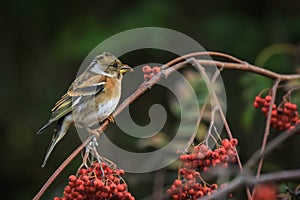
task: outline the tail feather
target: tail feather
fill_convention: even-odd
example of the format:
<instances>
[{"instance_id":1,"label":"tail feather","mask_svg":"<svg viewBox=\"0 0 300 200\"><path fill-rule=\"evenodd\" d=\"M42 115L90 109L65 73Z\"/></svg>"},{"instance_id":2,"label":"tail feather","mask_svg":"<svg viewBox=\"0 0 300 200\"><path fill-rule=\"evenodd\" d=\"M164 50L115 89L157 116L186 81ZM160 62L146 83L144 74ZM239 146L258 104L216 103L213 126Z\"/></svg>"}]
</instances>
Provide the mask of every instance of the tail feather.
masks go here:
<instances>
[{"instance_id":1,"label":"tail feather","mask_svg":"<svg viewBox=\"0 0 300 200\"><path fill-rule=\"evenodd\" d=\"M54 148L58 142L62 139L66 132L65 128L64 130L63 127L63 121L61 121L59 120L54 131L51 142L49 146L45 157L43 163L41 167L44 167L46 164Z\"/></svg>"},{"instance_id":2,"label":"tail feather","mask_svg":"<svg viewBox=\"0 0 300 200\"><path fill-rule=\"evenodd\" d=\"M42 165L41 164L42 169L46 164L54 148L58 142L60 140L54 140L56 139L52 140L52 141L48 149Z\"/></svg>"},{"instance_id":3,"label":"tail feather","mask_svg":"<svg viewBox=\"0 0 300 200\"><path fill-rule=\"evenodd\" d=\"M57 123L56 127L53 134L51 142L49 146L45 157L43 163L41 167L44 167L46 164L53 150L56 145L65 135L67 131L71 125L73 121L72 122L72 117L73 116L69 115L58 120ZM45 127L47 125L46 123Z\"/></svg>"},{"instance_id":4,"label":"tail feather","mask_svg":"<svg viewBox=\"0 0 300 200\"><path fill-rule=\"evenodd\" d=\"M54 121L50 121L42 127L36 134L39 134L43 133L44 130L50 126L53 122Z\"/></svg>"}]
</instances>

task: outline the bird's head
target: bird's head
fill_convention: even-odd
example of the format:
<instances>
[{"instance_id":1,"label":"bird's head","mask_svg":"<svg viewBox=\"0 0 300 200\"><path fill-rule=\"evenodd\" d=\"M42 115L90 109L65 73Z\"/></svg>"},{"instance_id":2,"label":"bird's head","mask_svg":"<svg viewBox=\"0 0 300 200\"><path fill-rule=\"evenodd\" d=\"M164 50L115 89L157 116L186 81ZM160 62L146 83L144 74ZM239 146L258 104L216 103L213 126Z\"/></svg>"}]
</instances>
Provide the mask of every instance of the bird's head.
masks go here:
<instances>
[{"instance_id":1,"label":"bird's head","mask_svg":"<svg viewBox=\"0 0 300 200\"><path fill-rule=\"evenodd\" d=\"M133 69L129 66L125 64L122 63L118 58L111 54L106 52L105 52L101 54L97 56L96 56L89 68L90 71L94 73L103 75L108 76L114 78L121 78L123 74L124 74L129 71L133 71Z\"/></svg>"}]
</instances>

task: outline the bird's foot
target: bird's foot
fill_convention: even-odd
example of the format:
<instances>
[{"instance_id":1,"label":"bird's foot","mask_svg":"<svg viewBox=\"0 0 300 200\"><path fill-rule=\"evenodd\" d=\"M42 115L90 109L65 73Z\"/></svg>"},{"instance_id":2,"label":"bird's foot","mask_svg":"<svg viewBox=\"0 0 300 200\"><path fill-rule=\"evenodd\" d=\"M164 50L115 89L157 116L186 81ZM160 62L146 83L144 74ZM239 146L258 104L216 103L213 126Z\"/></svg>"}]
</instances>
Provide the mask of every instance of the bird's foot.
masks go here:
<instances>
[{"instance_id":1,"label":"bird's foot","mask_svg":"<svg viewBox=\"0 0 300 200\"><path fill-rule=\"evenodd\" d=\"M111 115L107 117L107 118L109 122L110 123L114 123L115 121L114 117L112 116L114 115Z\"/></svg>"}]
</instances>

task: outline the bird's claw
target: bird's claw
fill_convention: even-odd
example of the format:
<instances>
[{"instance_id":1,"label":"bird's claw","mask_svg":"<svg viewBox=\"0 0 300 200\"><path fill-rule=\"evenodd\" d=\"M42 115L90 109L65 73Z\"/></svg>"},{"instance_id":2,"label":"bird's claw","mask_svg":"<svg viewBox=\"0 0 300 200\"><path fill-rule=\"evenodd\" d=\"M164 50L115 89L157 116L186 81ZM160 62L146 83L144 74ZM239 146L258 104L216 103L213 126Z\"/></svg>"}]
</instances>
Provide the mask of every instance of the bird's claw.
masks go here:
<instances>
[{"instance_id":1,"label":"bird's claw","mask_svg":"<svg viewBox=\"0 0 300 200\"><path fill-rule=\"evenodd\" d=\"M115 121L114 116L111 115L107 117L107 119L109 122L110 123L114 123Z\"/></svg>"}]
</instances>

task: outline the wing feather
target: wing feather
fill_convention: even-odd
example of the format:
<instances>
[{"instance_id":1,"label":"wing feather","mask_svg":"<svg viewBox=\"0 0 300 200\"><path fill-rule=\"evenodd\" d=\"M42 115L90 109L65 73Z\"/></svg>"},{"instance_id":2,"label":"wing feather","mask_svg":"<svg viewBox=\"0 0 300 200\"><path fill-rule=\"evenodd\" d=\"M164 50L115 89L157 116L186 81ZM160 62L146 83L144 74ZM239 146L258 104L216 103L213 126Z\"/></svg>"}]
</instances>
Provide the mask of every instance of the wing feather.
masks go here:
<instances>
[{"instance_id":1,"label":"wing feather","mask_svg":"<svg viewBox=\"0 0 300 200\"><path fill-rule=\"evenodd\" d=\"M100 92L104 91L105 86L106 82L106 77L99 75L100 76L82 77L80 76L78 80L73 82L69 89L67 93L62 96L61 98L55 105L52 109L52 114L50 120L51 122L56 121L72 111L72 107L76 105L78 105ZM74 101L75 105L72 105Z\"/></svg>"}]
</instances>

